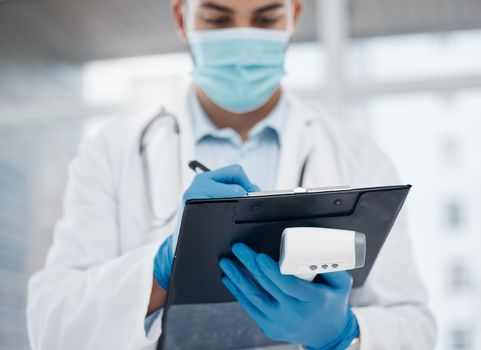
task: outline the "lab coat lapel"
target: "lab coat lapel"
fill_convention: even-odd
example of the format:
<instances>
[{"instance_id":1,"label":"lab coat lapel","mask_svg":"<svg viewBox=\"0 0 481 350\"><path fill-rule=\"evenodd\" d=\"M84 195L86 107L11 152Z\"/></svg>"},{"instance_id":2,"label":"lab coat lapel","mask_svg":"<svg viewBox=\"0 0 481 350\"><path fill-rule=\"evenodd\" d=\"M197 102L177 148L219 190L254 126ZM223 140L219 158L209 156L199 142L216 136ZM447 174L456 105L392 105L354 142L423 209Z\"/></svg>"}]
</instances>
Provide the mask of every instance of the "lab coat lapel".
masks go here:
<instances>
[{"instance_id":1,"label":"lab coat lapel","mask_svg":"<svg viewBox=\"0 0 481 350\"><path fill-rule=\"evenodd\" d=\"M191 124L189 119L188 102L189 86L183 86L179 91L164 107L164 113L174 117L178 127L179 133L175 133L175 125L172 119L165 121L169 124L165 127L160 127L155 130L147 146L147 155L150 183L150 189L152 193L152 204L155 214L155 226L163 226L167 224L169 228L173 225L181 202L182 194L191 182L195 174L188 166L188 162L194 158L195 151Z\"/></svg>"},{"instance_id":2,"label":"lab coat lapel","mask_svg":"<svg viewBox=\"0 0 481 350\"><path fill-rule=\"evenodd\" d=\"M188 167L188 163L195 158L195 142L193 132L189 103L189 95L192 91L192 83L187 83L182 88L180 93L172 102L168 108L176 117L179 123L180 137L180 153L181 183L181 193L183 193L190 185L196 174Z\"/></svg>"},{"instance_id":3,"label":"lab coat lapel","mask_svg":"<svg viewBox=\"0 0 481 350\"><path fill-rule=\"evenodd\" d=\"M277 182L277 189L291 189L297 187L304 161L308 158L303 184L303 187L319 187L348 185L345 174L343 174L332 137L324 120L323 110L310 107L294 95L286 91L287 111L284 126Z\"/></svg>"},{"instance_id":4,"label":"lab coat lapel","mask_svg":"<svg viewBox=\"0 0 481 350\"><path fill-rule=\"evenodd\" d=\"M307 155L310 147L311 147L305 138L305 122L304 117L298 118L299 108L293 100L287 94L286 112L283 126L281 144L281 150L279 158L276 189L291 189L297 187L301 167L303 161Z\"/></svg>"}]
</instances>

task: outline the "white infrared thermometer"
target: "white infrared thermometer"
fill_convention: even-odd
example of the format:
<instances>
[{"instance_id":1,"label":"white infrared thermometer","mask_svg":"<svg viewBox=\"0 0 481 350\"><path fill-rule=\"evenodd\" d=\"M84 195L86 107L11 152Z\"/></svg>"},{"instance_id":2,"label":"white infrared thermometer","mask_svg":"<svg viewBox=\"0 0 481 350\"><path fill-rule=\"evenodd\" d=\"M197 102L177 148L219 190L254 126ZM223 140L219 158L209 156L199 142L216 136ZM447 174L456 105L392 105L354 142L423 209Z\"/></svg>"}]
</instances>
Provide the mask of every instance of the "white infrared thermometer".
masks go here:
<instances>
[{"instance_id":1,"label":"white infrared thermometer","mask_svg":"<svg viewBox=\"0 0 481 350\"><path fill-rule=\"evenodd\" d=\"M313 227L292 227L284 230L282 235L280 249L280 259L279 263L281 273L287 275L294 275L302 279L312 281L317 274L340 271L350 270L363 267L365 262L366 250L366 238L363 233L347 230Z\"/></svg>"}]
</instances>

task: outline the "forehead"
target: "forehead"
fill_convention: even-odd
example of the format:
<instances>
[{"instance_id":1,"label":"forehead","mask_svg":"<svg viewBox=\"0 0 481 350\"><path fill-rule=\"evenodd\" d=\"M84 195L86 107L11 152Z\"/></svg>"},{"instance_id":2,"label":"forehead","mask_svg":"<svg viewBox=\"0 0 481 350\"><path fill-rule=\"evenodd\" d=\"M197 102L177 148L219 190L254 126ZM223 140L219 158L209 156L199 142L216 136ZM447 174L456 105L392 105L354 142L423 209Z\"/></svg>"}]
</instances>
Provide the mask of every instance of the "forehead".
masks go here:
<instances>
[{"instance_id":1,"label":"forehead","mask_svg":"<svg viewBox=\"0 0 481 350\"><path fill-rule=\"evenodd\" d=\"M188 0L188 3L198 8L213 9L221 9L230 10L234 13L239 12L245 12L254 11L265 8L267 9L271 7L273 8L277 8L285 5L286 0Z\"/></svg>"}]
</instances>

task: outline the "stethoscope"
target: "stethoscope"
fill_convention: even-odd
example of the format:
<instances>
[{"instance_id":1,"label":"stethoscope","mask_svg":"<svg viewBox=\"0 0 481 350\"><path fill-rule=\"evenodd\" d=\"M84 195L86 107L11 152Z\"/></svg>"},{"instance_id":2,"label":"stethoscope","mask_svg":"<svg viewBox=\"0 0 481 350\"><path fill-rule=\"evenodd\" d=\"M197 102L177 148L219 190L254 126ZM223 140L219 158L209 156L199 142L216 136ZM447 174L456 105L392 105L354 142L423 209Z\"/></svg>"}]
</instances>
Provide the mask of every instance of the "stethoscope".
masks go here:
<instances>
[{"instance_id":1,"label":"stethoscope","mask_svg":"<svg viewBox=\"0 0 481 350\"><path fill-rule=\"evenodd\" d=\"M179 141L181 132L178 121L174 113L170 112L163 106L160 111L145 125L140 134L139 143L139 149L138 149L141 160L144 184L145 184L145 193L148 199L148 209L154 221L154 227L162 226L173 219L178 211L175 211L166 218L159 218L156 214L154 209L153 186L151 185L150 170L147 153L148 140L158 126L167 127L166 123L169 119L173 123L170 127L176 136L178 141L177 147L181 147ZM303 162L298 179L298 187L303 187L306 170L310 155L309 151ZM181 163L180 154L179 152L178 167L179 175L180 173L182 164Z\"/></svg>"},{"instance_id":2,"label":"stethoscope","mask_svg":"<svg viewBox=\"0 0 481 350\"><path fill-rule=\"evenodd\" d=\"M168 111L165 107L161 107L161 110L145 125L140 134L138 151L141 159L144 187L147 200L148 211L149 211L152 218L152 228L162 227L173 219L177 213L175 209L171 214L164 218L160 218L154 209L154 193L152 183L150 176L151 173L147 153L149 137L160 127L170 127L177 139L177 147L180 148L180 128L177 119L174 114ZM179 153L177 167L179 175L181 172L181 158ZM166 124L170 119L171 125Z\"/></svg>"}]
</instances>

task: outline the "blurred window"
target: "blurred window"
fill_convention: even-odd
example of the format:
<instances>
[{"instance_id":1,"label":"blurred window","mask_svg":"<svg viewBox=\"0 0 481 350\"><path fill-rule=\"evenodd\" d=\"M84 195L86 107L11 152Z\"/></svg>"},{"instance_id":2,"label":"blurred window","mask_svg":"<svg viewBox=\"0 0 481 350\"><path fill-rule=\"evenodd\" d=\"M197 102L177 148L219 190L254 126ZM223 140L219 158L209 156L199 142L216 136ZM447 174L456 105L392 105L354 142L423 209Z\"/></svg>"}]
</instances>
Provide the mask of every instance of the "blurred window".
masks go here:
<instances>
[{"instance_id":1,"label":"blurred window","mask_svg":"<svg viewBox=\"0 0 481 350\"><path fill-rule=\"evenodd\" d=\"M455 328L450 333L451 337L451 341L452 347L453 350L467 350L472 349L471 344L471 333L468 329L462 328Z\"/></svg>"},{"instance_id":2,"label":"blurred window","mask_svg":"<svg viewBox=\"0 0 481 350\"><path fill-rule=\"evenodd\" d=\"M460 261L454 261L448 266L447 270L447 274L448 291L451 293L460 293L468 290L471 286L471 282L469 270L467 264Z\"/></svg>"},{"instance_id":3,"label":"blurred window","mask_svg":"<svg viewBox=\"0 0 481 350\"><path fill-rule=\"evenodd\" d=\"M456 200L452 200L447 203L446 204L443 212L444 222L451 231L459 232L458 230L462 228L464 224L465 220L465 214L464 205L460 202Z\"/></svg>"}]
</instances>

